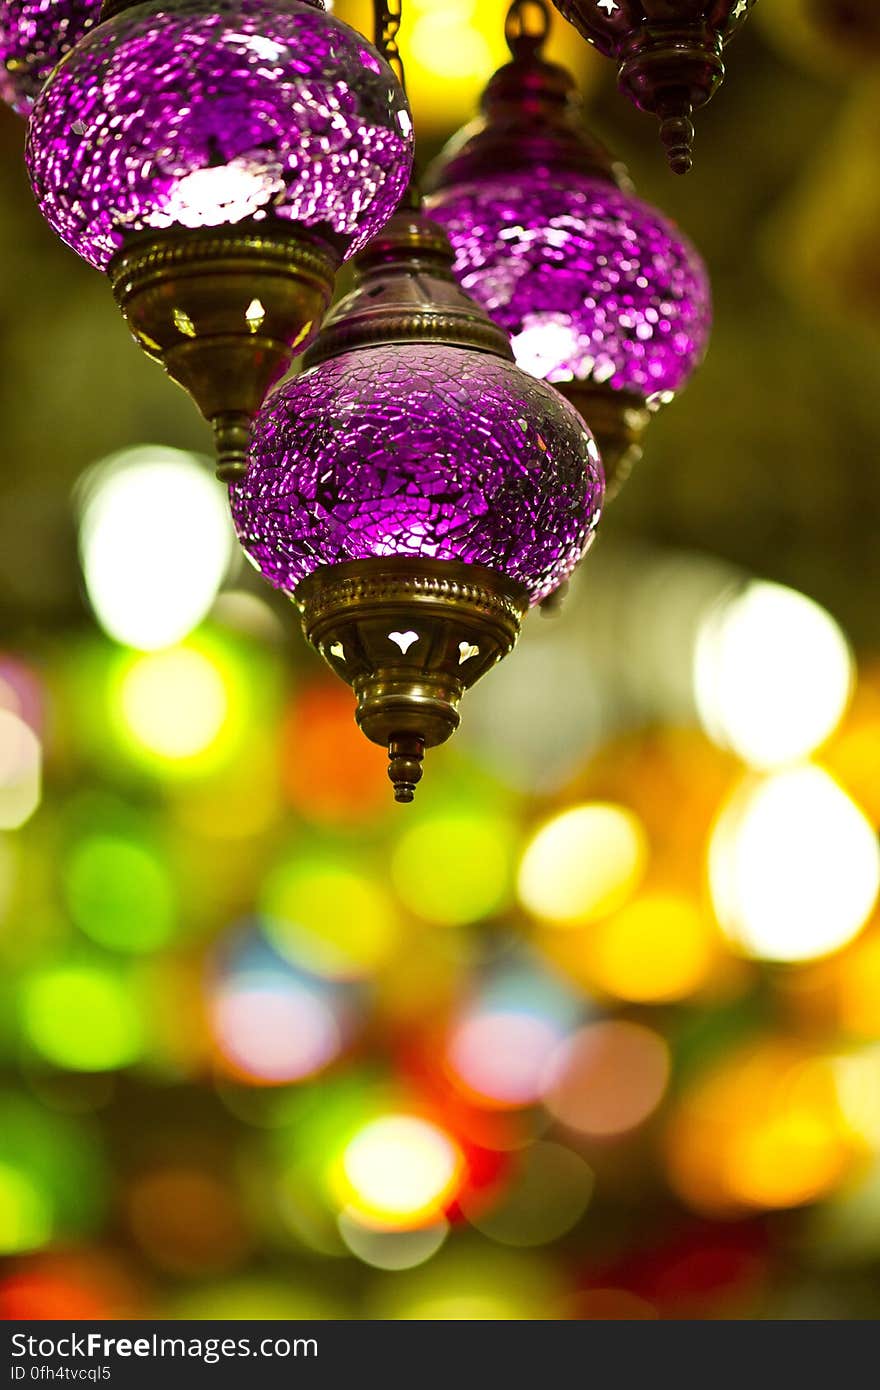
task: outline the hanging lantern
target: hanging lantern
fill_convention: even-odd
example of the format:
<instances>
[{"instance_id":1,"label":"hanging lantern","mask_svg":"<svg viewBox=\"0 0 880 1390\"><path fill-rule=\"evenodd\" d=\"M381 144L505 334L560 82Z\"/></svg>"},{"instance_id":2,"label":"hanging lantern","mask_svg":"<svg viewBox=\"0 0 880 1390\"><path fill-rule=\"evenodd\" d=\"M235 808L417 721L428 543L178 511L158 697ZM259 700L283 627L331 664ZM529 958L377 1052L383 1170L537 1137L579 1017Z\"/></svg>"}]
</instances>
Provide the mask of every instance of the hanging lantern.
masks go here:
<instances>
[{"instance_id":1,"label":"hanging lantern","mask_svg":"<svg viewBox=\"0 0 880 1390\"><path fill-rule=\"evenodd\" d=\"M723 81L725 70L722 57L724 47L756 0L553 0L555 6L589 43L618 63L618 85L640 110L654 114L660 121L660 138L666 148L670 166L674 173L683 174L691 168L694 131L691 115L708 101Z\"/></svg>"},{"instance_id":2,"label":"hanging lantern","mask_svg":"<svg viewBox=\"0 0 880 1390\"><path fill-rule=\"evenodd\" d=\"M305 371L276 390L255 423L251 469L230 491L233 515L240 540L253 563L273 585L294 597L308 639L357 694L357 721L368 738L388 749L396 800L411 801L425 748L444 742L458 726L461 695L514 646L525 611L563 583L586 550L599 518L604 485L596 445L576 413L552 388L523 374L513 363L507 336L455 285L449 239L419 211L399 212L358 260L358 286L333 312L305 359Z\"/></svg>"},{"instance_id":3,"label":"hanging lantern","mask_svg":"<svg viewBox=\"0 0 880 1390\"><path fill-rule=\"evenodd\" d=\"M690 243L659 213L633 196L625 170L583 129L577 88L570 74L541 55L550 20L547 5L515 1L508 15L507 36L513 60L495 73L484 92L481 117L452 140L428 174L430 215L443 225L455 249L455 271L462 285L510 335L518 366L553 385L579 410L596 437L605 470L609 498L614 496L641 453L641 438L651 413L681 389L704 354L710 326L710 288L704 264ZM525 8L542 15L541 27L530 33L522 23Z\"/></svg>"},{"instance_id":4,"label":"hanging lantern","mask_svg":"<svg viewBox=\"0 0 880 1390\"><path fill-rule=\"evenodd\" d=\"M230 479L245 471L251 415L322 321L338 266L379 230L399 202L410 172L412 127L406 99L391 69L361 35L322 11L320 0L149 0L144 4L105 0L101 23L62 61L35 103L29 126L26 160L37 201L51 228L89 264L107 272L122 312L140 346L186 389L214 428L221 477Z\"/></svg>"},{"instance_id":5,"label":"hanging lantern","mask_svg":"<svg viewBox=\"0 0 880 1390\"><path fill-rule=\"evenodd\" d=\"M27 115L47 78L59 61L99 20L100 0L0 0L0 98L20 114Z\"/></svg>"}]
</instances>

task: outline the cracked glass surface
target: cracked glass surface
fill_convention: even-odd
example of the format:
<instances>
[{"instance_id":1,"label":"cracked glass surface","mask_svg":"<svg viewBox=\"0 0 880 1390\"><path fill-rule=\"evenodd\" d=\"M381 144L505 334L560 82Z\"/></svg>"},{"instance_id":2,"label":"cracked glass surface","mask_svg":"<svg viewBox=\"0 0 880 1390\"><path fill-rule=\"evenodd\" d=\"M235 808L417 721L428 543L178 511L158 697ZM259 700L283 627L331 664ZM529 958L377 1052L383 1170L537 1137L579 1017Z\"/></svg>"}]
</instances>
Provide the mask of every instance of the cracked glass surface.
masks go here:
<instances>
[{"instance_id":1,"label":"cracked glass surface","mask_svg":"<svg viewBox=\"0 0 880 1390\"><path fill-rule=\"evenodd\" d=\"M130 235L179 227L199 228L273 219L299 224L333 240L346 258L367 243L393 212L407 184L412 158L412 126L406 100L391 70L362 36L305 0L185 0L169 5L156 1L122 13L98 26L65 58L37 100L29 124L26 156L34 193L45 217L57 234L89 263L103 270Z\"/></svg>"},{"instance_id":2,"label":"cracked glass surface","mask_svg":"<svg viewBox=\"0 0 880 1390\"><path fill-rule=\"evenodd\" d=\"M416 344L356 349L318 365L277 390L255 421L252 460L247 477L229 489L233 515L240 540L253 563L274 586L288 592L318 567L374 557L411 556L485 565L525 587L534 603L553 591L572 571L592 539L601 511L604 481L595 443L577 413L553 390L502 359L463 348Z\"/></svg>"},{"instance_id":3,"label":"cracked glass surface","mask_svg":"<svg viewBox=\"0 0 880 1390\"><path fill-rule=\"evenodd\" d=\"M60 60L98 20L102 0L0 0L0 97L22 115L27 115L48 76Z\"/></svg>"},{"instance_id":4,"label":"cracked glass surface","mask_svg":"<svg viewBox=\"0 0 880 1390\"><path fill-rule=\"evenodd\" d=\"M666 399L682 387L704 354L711 324L711 293L706 269L696 250L669 221L640 200L606 182L573 174L557 177L538 171L451 187L429 199L429 214L445 228L456 252L455 272L462 286L509 333L519 366L535 376L553 382L590 380L650 398Z\"/></svg>"}]
</instances>

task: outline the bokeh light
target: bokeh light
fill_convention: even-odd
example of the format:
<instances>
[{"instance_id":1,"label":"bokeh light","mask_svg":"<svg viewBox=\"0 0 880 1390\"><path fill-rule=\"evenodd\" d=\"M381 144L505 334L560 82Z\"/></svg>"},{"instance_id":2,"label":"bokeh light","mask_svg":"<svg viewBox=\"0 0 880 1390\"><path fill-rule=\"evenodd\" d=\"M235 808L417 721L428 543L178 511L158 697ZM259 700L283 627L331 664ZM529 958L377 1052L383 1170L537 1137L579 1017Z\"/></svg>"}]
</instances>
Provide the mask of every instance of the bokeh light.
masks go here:
<instances>
[{"instance_id":1,"label":"bokeh light","mask_svg":"<svg viewBox=\"0 0 880 1390\"><path fill-rule=\"evenodd\" d=\"M836 959L833 979L837 1016L837 1020L847 1034L865 1039L880 1038L880 936L873 929Z\"/></svg>"},{"instance_id":2,"label":"bokeh light","mask_svg":"<svg viewBox=\"0 0 880 1390\"><path fill-rule=\"evenodd\" d=\"M828 745L822 751L821 762L841 783L862 808L875 826L880 825L880 669L873 663L859 670L859 681L851 706L843 723Z\"/></svg>"},{"instance_id":3,"label":"bokeh light","mask_svg":"<svg viewBox=\"0 0 880 1390\"><path fill-rule=\"evenodd\" d=\"M534 967L503 968L491 979L453 1022L447 1042L445 1060L447 1073L460 1091L483 1106L513 1108L531 1105L540 1100L547 1063L582 1011L579 1001L560 981Z\"/></svg>"},{"instance_id":4,"label":"bokeh light","mask_svg":"<svg viewBox=\"0 0 880 1390\"><path fill-rule=\"evenodd\" d=\"M867 1150L874 1154L880 1154L880 1043L828 1056L842 1116L855 1137L863 1141Z\"/></svg>"},{"instance_id":5,"label":"bokeh light","mask_svg":"<svg viewBox=\"0 0 880 1390\"><path fill-rule=\"evenodd\" d=\"M786 1039L763 1039L710 1065L674 1107L666 1138L668 1173L674 1189L696 1210L722 1215L740 1210L787 1208L813 1201L836 1187L858 1163L862 1151L842 1112L832 1061Z\"/></svg>"},{"instance_id":6,"label":"bokeh light","mask_svg":"<svg viewBox=\"0 0 880 1390\"><path fill-rule=\"evenodd\" d=\"M40 1248L61 1237L72 1238L87 1231L101 1214L103 1184L106 1177L101 1157L88 1126L71 1117L57 1115L20 1095L0 1092L0 1254L20 1254Z\"/></svg>"},{"instance_id":7,"label":"bokeh light","mask_svg":"<svg viewBox=\"0 0 880 1390\"><path fill-rule=\"evenodd\" d=\"M466 697L460 732L432 754L414 806L395 807L380 752L356 727L353 696L303 640L295 608L259 585L231 543L225 495L204 459L159 447L106 456L146 437L200 446L185 398L114 350L99 285L79 294L50 239L36 235L13 161L1 162L0 239L7 256L7 457L0 525L0 1227L0 1318L11 1320L600 1320L877 1318L880 1256L880 656L874 455L880 412L876 255L880 87L860 60L857 85L817 83L763 40L759 5L743 36L753 56L704 128L700 184L662 182L662 155L616 130L637 181L681 219L710 262L722 327L697 389L659 421L638 486L559 606L527 617L517 650ZM505 0L408 0L403 57L427 159L472 113L494 66L506 62ZM599 136L624 116L607 63L551 6L550 57L568 62ZM837 75L843 12L880 12L873 0L776 0L787 16L832 15L825 74ZM368 0L334 0L338 16L372 30ZM769 271L790 296L762 292Z\"/></svg>"},{"instance_id":8,"label":"bokeh light","mask_svg":"<svg viewBox=\"0 0 880 1390\"><path fill-rule=\"evenodd\" d=\"M234 536L223 491L213 478L206 461L175 449L147 446L124 451L91 468L80 482L79 550L90 605L105 632L119 642L147 652L179 642L205 618L235 555Z\"/></svg>"},{"instance_id":9,"label":"bokeh light","mask_svg":"<svg viewBox=\"0 0 880 1390\"><path fill-rule=\"evenodd\" d=\"M317 991L291 982L253 979L224 989L215 1001L213 1009L214 1025L223 1057L236 1072L249 1078L277 1084L301 1079L320 1070L334 1058L340 1049L339 1031L333 1013Z\"/></svg>"},{"instance_id":10,"label":"bokeh light","mask_svg":"<svg viewBox=\"0 0 880 1390\"><path fill-rule=\"evenodd\" d=\"M42 753L39 739L27 722L11 710L0 707L0 830L14 830L23 825L33 814L40 802L42 779Z\"/></svg>"},{"instance_id":11,"label":"bokeh light","mask_svg":"<svg viewBox=\"0 0 880 1390\"><path fill-rule=\"evenodd\" d=\"M353 1136L343 1151L335 1178L336 1194L341 1207L365 1225L388 1230L415 1229L434 1224L455 1196L464 1178L464 1158L454 1139L433 1123L414 1115L385 1115L370 1122Z\"/></svg>"},{"instance_id":12,"label":"bokeh light","mask_svg":"<svg viewBox=\"0 0 880 1390\"><path fill-rule=\"evenodd\" d=\"M581 1156L559 1143L539 1141L518 1155L513 1176L499 1200L486 1208L479 1204L473 1209L466 1197L461 1203L473 1226L486 1236L503 1245L526 1247L543 1245L558 1239L572 1229L584 1214L593 1190L594 1174Z\"/></svg>"},{"instance_id":13,"label":"bokeh light","mask_svg":"<svg viewBox=\"0 0 880 1390\"><path fill-rule=\"evenodd\" d=\"M695 695L701 719L709 735L756 768L770 768L808 756L832 734L846 711L853 683L853 665L849 645L837 622L821 607L799 592L776 584L754 581L719 601L704 620L698 632L694 656Z\"/></svg>"},{"instance_id":14,"label":"bokeh light","mask_svg":"<svg viewBox=\"0 0 880 1390\"><path fill-rule=\"evenodd\" d=\"M432 0L410 0L409 33L406 58L407 90L419 130L448 133L475 114L480 93L493 69L511 59L504 40L504 22L509 0L449 0L440 7ZM582 45L571 27L561 22L551 26L549 57L591 73L594 66L591 55L585 58ZM335 13L367 34L372 33L372 13L367 0L335 0Z\"/></svg>"},{"instance_id":15,"label":"bokeh light","mask_svg":"<svg viewBox=\"0 0 880 1390\"><path fill-rule=\"evenodd\" d=\"M0 924L4 920L14 896L18 875L19 858L13 838L0 833Z\"/></svg>"},{"instance_id":16,"label":"bokeh light","mask_svg":"<svg viewBox=\"0 0 880 1390\"><path fill-rule=\"evenodd\" d=\"M393 905L380 883L347 857L318 851L277 865L266 880L262 904L268 934L274 945L292 962L317 975L335 979L355 979L372 972L388 959L397 944L399 926Z\"/></svg>"},{"instance_id":17,"label":"bokeh light","mask_svg":"<svg viewBox=\"0 0 880 1390\"><path fill-rule=\"evenodd\" d=\"M476 765L485 768L503 785L530 796L557 792L570 781L572 766L578 766L598 744L608 721L603 702L603 690L586 634L579 631L572 641L572 623L568 619L569 608L561 622L524 623L515 665L502 662L493 672L492 681L478 683L468 695L467 715L456 735L458 745ZM576 594L579 581L577 571L572 581ZM574 594L567 595L566 606L574 602Z\"/></svg>"},{"instance_id":18,"label":"bokeh light","mask_svg":"<svg viewBox=\"0 0 880 1390\"><path fill-rule=\"evenodd\" d=\"M417 824L403 831L394 850L391 867L393 883L402 901L416 914L437 924L464 925L500 911L507 903L512 887L513 828L509 819L485 808L472 810L459 806L456 810L424 815Z\"/></svg>"},{"instance_id":19,"label":"bokeh light","mask_svg":"<svg viewBox=\"0 0 880 1390\"><path fill-rule=\"evenodd\" d=\"M545 1104L552 1115L570 1129L594 1138L615 1138L642 1124L660 1104L668 1083L670 1071L669 1049L661 1035L643 1025L621 1020L609 1020L588 1025L562 1044L549 1066L546 1079Z\"/></svg>"},{"instance_id":20,"label":"bokeh light","mask_svg":"<svg viewBox=\"0 0 880 1390\"><path fill-rule=\"evenodd\" d=\"M62 1068L85 1071L106 1071L129 1066L140 1058L144 1044L144 1032L137 1001L126 977L116 969L96 960L85 963L57 963L33 973L24 985L22 996L23 1025L31 1045L46 1060Z\"/></svg>"},{"instance_id":21,"label":"bokeh light","mask_svg":"<svg viewBox=\"0 0 880 1390\"><path fill-rule=\"evenodd\" d=\"M599 989L616 998L632 1003L662 1003L686 998L700 989L710 977L718 956L718 943L712 918L697 902L681 892L658 890L644 893L618 911L585 929L583 949L588 976Z\"/></svg>"},{"instance_id":22,"label":"bokeh light","mask_svg":"<svg viewBox=\"0 0 880 1390\"><path fill-rule=\"evenodd\" d=\"M69 1254L42 1255L14 1268L6 1279L0 1280L0 1319L12 1321L55 1321L94 1320L134 1316L139 1312L138 1291L126 1264L106 1255L99 1247L91 1246Z\"/></svg>"},{"instance_id":23,"label":"bokeh light","mask_svg":"<svg viewBox=\"0 0 880 1390\"><path fill-rule=\"evenodd\" d=\"M277 746L270 728L249 723L243 730L242 747L232 747L230 758L224 750L228 726L215 750L219 762L193 779L179 778L173 806L178 829L203 841L226 842L234 853L236 842L255 839L268 833L284 813Z\"/></svg>"},{"instance_id":24,"label":"bokeh light","mask_svg":"<svg viewBox=\"0 0 880 1390\"><path fill-rule=\"evenodd\" d=\"M443 1220L416 1230L379 1230L363 1225L345 1210L338 1218L338 1228L347 1248L363 1263L382 1270L396 1271L412 1269L427 1262L441 1249L449 1233L449 1223Z\"/></svg>"},{"instance_id":25,"label":"bokeh light","mask_svg":"<svg viewBox=\"0 0 880 1390\"><path fill-rule=\"evenodd\" d=\"M455 1082L471 1096L485 1103L514 1107L532 1104L540 1096L542 1077L548 1060L559 1041L559 1031L552 1021L526 1012L499 1012L474 1013L464 1018L456 1025L448 1047L447 1066Z\"/></svg>"},{"instance_id":26,"label":"bokeh light","mask_svg":"<svg viewBox=\"0 0 880 1390\"><path fill-rule=\"evenodd\" d=\"M283 785L289 802L308 822L331 825L362 824L387 815L389 808L387 777L373 745L365 738L355 722L350 692L341 684L320 683L302 690L287 710L283 733Z\"/></svg>"},{"instance_id":27,"label":"bokeh light","mask_svg":"<svg viewBox=\"0 0 880 1390\"><path fill-rule=\"evenodd\" d=\"M778 961L804 961L837 950L858 933L875 905L880 887L880 852L874 830L856 804L827 772L813 764L783 769L764 778L749 779L737 789L723 809L712 832L709 854L711 891L718 918L727 937L743 954Z\"/></svg>"},{"instance_id":28,"label":"bokeh light","mask_svg":"<svg viewBox=\"0 0 880 1390\"><path fill-rule=\"evenodd\" d=\"M85 836L72 848L64 868L66 896L72 919L84 934L100 945L127 953L149 952L164 946L172 937L176 923L177 904L169 866L155 845L118 834L96 833Z\"/></svg>"},{"instance_id":29,"label":"bokeh light","mask_svg":"<svg viewBox=\"0 0 880 1390\"><path fill-rule=\"evenodd\" d=\"M250 930L231 942L231 957L221 962L219 977L212 983L210 1006L212 1030L221 1066L238 1080L256 1085L279 1085L299 1081L324 1069L340 1054L353 1025L350 1005L344 989L298 970L276 952L262 934Z\"/></svg>"},{"instance_id":30,"label":"bokeh light","mask_svg":"<svg viewBox=\"0 0 880 1390\"><path fill-rule=\"evenodd\" d=\"M519 871L519 896L524 907L537 918L561 926L577 925L599 917L622 905L637 887L647 865L648 849L645 833L637 817L625 807L601 803L580 805L556 816L539 829L526 848Z\"/></svg>"},{"instance_id":31,"label":"bokeh light","mask_svg":"<svg viewBox=\"0 0 880 1390\"><path fill-rule=\"evenodd\" d=\"M0 654L0 710L7 710L19 716L38 734L42 733L45 719L46 693L41 676L29 664L12 654Z\"/></svg>"},{"instance_id":32,"label":"bokeh light","mask_svg":"<svg viewBox=\"0 0 880 1390\"><path fill-rule=\"evenodd\" d=\"M52 1213L47 1194L40 1190L32 1176L0 1161L0 1251L7 1255L35 1248L47 1243L52 1233Z\"/></svg>"},{"instance_id":33,"label":"bokeh light","mask_svg":"<svg viewBox=\"0 0 880 1390\"><path fill-rule=\"evenodd\" d=\"M187 762L207 753L222 733L229 709L229 692L222 672L205 652L186 646L181 646L143 655L132 662L120 679L119 690L120 715L131 738L146 752L168 762Z\"/></svg>"}]
</instances>

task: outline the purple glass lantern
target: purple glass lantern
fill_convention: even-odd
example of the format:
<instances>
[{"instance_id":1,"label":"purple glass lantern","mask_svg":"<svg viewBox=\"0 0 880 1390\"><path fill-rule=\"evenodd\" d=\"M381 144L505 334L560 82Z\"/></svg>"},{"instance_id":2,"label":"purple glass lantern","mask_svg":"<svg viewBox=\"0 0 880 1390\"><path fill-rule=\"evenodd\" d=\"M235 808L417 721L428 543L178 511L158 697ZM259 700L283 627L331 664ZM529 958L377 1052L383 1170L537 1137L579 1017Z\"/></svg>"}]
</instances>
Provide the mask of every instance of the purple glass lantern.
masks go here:
<instances>
[{"instance_id":1,"label":"purple glass lantern","mask_svg":"<svg viewBox=\"0 0 880 1390\"><path fill-rule=\"evenodd\" d=\"M501 358L462 347L413 343L359 348L318 364L277 390L256 419L251 467L245 480L232 490L233 514L240 540L255 565L274 586L289 593L316 568L395 555L489 567L526 591L531 604L541 601L568 577L584 553L599 515L601 478L595 445L574 411L554 392Z\"/></svg>"},{"instance_id":2,"label":"purple glass lantern","mask_svg":"<svg viewBox=\"0 0 880 1390\"><path fill-rule=\"evenodd\" d=\"M104 22L68 57L45 88L30 120L26 159L38 204L55 232L90 264L104 270L131 235L175 228L196 229L271 219L312 228L347 258L380 229L399 203L411 169L411 121L404 96L391 70L364 39L310 0L155 0L125 10Z\"/></svg>"},{"instance_id":3,"label":"purple glass lantern","mask_svg":"<svg viewBox=\"0 0 880 1390\"><path fill-rule=\"evenodd\" d=\"M366 243L393 213L408 182L412 159L412 125L406 99L391 69L363 37L325 12L316 0L151 0L106 12L103 20L56 69L35 104L28 130L27 162L37 202L53 230L90 264L109 273L118 300L139 344L188 389L217 432L223 476L235 476L244 468L248 422L267 390L321 323L338 264Z\"/></svg>"},{"instance_id":4,"label":"purple glass lantern","mask_svg":"<svg viewBox=\"0 0 880 1390\"><path fill-rule=\"evenodd\" d=\"M423 215L400 212L359 260L360 284L333 314L308 355L304 374L278 388L256 420L250 472L230 490L234 523L247 554L271 584L295 597L308 638L358 694L358 722L371 739L388 747L398 800L410 800L424 747L445 741L457 725L460 694L513 646L524 610L552 593L574 569L592 539L601 509L604 481L595 442L577 414L551 387L524 374L513 364L507 339L455 286L447 237Z\"/></svg>"},{"instance_id":5,"label":"purple glass lantern","mask_svg":"<svg viewBox=\"0 0 880 1390\"><path fill-rule=\"evenodd\" d=\"M579 100L571 76L539 55L547 29L538 35L516 34L507 26L513 60L493 76L483 97L483 116L453 140L430 173L429 213L446 229L455 250L455 271L462 285L510 335L517 362L525 371L554 384L580 410L596 435L612 496L640 452L640 437L651 412L670 399L686 381L705 352L711 317L709 280L697 252L669 221L633 195L626 173L579 125Z\"/></svg>"},{"instance_id":6,"label":"purple glass lantern","mask_svg":"<svg viewBox=\"0 0 880 1390\"><path fill-rule=\"evenodd\" d=\"M533 375L554 383L589 380L640 396L650 405L671 398L682 387L704 354L710 326L710 290L704 265L690 243L664 218L640 200L602 180L569 174L564 178L536 169L445 189L431 202L431 213L448 233L456 252L455 270L463 287L509 332L518 365Z\"/></svg>"},{"instance_id":7,"label":"purple glass lantern","mask_svg":"<svg viewBox=\"0 0 880 1390\"><path fill-rule=\"evenodd\" d=\"M0 0L0 97L22 115L28 114L46 79L63 56L98 22L101 0Z\"/></svg>"}]
</instances>

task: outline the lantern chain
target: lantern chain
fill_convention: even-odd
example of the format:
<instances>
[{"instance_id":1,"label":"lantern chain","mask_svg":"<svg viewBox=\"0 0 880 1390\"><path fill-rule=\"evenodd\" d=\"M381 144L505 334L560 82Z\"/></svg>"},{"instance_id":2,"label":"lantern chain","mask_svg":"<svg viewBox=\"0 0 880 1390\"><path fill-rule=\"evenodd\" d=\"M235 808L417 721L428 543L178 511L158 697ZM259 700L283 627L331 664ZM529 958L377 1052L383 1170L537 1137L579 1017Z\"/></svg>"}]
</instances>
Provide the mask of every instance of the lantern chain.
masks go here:
<instances>
[{"instance_id":1,"label":"lantern chain","mask_svg":"<svg viewBox=\"0 0 880 1390\"><path fill-rule=\"evenodd\" d=\"M401 25L403 0L374 0L374 14L375 46L395 74L402 89L406 94L406 78L404 64L397 41ZM401 203L401 207L418 212L421 208L422 198L418 176L414 165L410 181Z\"/></svg>"},{"instance_id":2,"label":"lantern chain","mask_svg":"<svg viewBox=\"0 0 880 1390\"><path fill-rule=\"evenodd\" d=\"M549 35L551 21L550 10L546 0L513 0L508 10L505 22L505 38L511 53L515 59L535 56L543 47Z\"/></svg>"},{"instance_id":3,"label":"lantern chain","mask_svg":"<svg viewBox=\"0 0 880 1390\"><path fill-rule=\"evenodd\" d=\"M402 0L374 0L375 46L395 73L402 88L406 91L406 83L404 66L397 41L402 15Z\"/></svg>"}]
</instances>

